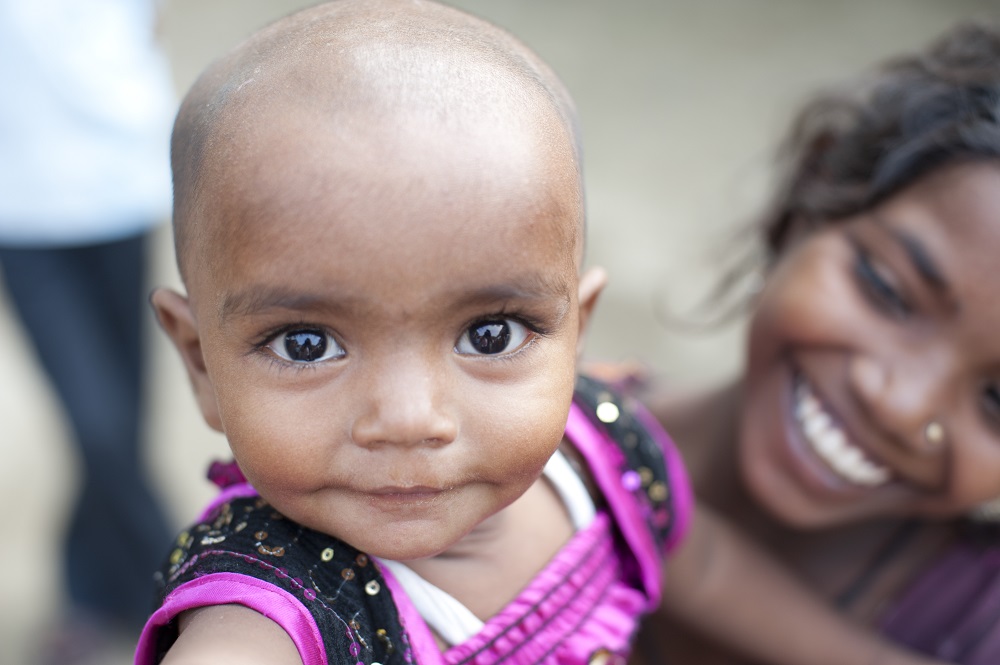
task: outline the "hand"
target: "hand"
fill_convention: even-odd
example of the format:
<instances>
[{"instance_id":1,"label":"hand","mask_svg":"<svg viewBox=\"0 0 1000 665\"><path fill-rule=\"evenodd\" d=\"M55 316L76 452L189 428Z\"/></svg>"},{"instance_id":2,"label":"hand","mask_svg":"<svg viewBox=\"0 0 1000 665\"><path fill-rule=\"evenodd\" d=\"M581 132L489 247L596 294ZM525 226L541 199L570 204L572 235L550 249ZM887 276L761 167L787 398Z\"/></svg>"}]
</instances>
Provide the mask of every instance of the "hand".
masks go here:
<instances>
[{"instance_id":1,"label":"hand","mask_svg":"<svg viewBox=\"0 0 1000 665\"><path fill-rule=\"evenodd\" d=\"M588 360L583 363L581 369L582 373L604 382L624 392L628 392L645 384L649 379L651 373L648 367L636 360L614 361L604 361Z\"/></svg>"}]
</instances>

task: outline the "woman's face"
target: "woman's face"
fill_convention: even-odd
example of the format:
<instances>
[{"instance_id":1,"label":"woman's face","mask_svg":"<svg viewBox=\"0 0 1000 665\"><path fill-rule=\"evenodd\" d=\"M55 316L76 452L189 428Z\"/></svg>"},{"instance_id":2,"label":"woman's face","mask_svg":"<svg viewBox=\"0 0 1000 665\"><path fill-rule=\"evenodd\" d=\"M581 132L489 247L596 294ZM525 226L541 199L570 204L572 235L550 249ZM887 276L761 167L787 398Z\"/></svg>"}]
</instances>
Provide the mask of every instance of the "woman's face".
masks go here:
<instances>
[{"instance_id":1,"label":"woman's face","mask_svg":"<svg viewBox=\"0 0 1000 665\"><path fill-rule=\"evenodd\" d=\"M802 527L820 527L883 515L955 516L1000 493L1000 164L979 163L949 166L927 176L874 209L798 237L776 263L757 304L750 331L739 461L749 489L763 506L785 522ZM944 437L927 436L929 423L939 424Z\"/></svg>"}]
</instances>

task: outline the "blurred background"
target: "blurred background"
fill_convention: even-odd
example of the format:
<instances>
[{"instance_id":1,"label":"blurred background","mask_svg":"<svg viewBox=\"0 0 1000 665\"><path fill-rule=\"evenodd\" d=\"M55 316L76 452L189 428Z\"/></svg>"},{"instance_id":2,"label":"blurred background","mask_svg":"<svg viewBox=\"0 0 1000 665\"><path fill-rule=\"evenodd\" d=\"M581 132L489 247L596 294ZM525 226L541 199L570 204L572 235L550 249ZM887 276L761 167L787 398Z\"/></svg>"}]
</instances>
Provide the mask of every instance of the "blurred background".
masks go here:
<instances>
[{"instance_id":1,"label":"blurred background","mask_svg":"<svg viewBox=\"0 0 1000 665\"><path fill-rule=\"evenodd\" d=\"M589 263L606 266L611 276L586 348L589 359L642 361L658 374L677 381L710 381L734 372L741 362L740 323L695 335L665 326L658 310L689 307L711 288L734 228L751 220L765 196L774 146L792 113L812 92L857 73L883 57L918 47L962 17L1000 17L998 0L469 0L450 3L503 25L541 54L561 76L576 99L583 124L589 213ZM29 648L62 600L57 563L60 539L75 488L77 467L64 418L6 301L0 303L0 500L6 507L0 551L0 665L28 664ZM207 461L227 454L224 440L206 428L197 413L178 359L150 320L150 383L146 423L148 465L177 527L189 520L214 491L203 477ZM170 59L179 96L205 65L261 25L312 2L288 0L166 0L158 33ZM167 226L157 233L149 284L178 285ZM127 646L106 658L110 665L130 662Z\"/></svg>"}]
</instances>

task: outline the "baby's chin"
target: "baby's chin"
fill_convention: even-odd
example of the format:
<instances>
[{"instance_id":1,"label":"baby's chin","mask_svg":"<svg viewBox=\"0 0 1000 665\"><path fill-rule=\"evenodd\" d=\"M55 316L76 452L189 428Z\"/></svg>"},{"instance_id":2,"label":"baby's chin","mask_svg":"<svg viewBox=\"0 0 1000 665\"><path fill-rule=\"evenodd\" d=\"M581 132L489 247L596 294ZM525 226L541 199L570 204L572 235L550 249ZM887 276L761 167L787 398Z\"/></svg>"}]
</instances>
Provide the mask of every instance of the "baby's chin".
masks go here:
<instances>
[{"instance_id":1,"label":"baby's chin","mask_svg":"<svg viewBox=\"0 0 1000 665\"><path fill-rule=\"evenodd\" d=\"M404 534L409 529L400 529L401 533L387 534L383 533L357 534L344 534L349 536L355 535L351 540L340 538L352 546L370 556L391 561L408 562L430 559L447 554L461 542L461 536L456 537L445 534L432 534L428 532L433 527L419 529L420 534Z\"/></svg>"}]
</instances>

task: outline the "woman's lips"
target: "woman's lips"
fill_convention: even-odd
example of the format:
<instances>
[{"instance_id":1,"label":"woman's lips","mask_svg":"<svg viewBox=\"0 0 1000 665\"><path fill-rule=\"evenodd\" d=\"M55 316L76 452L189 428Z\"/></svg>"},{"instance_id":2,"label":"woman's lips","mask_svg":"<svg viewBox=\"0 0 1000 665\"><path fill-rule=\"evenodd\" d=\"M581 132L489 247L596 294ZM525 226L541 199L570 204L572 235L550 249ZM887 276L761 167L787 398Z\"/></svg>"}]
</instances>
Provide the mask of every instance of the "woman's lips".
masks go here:
<instances>
[{"instance_id":1,"label":"woman's lips","mask_svg":"<svg viewBox=\"0 0 1000 665\"><path fill-rule=\"evenodd\" d=\"M804 441L812 452L838 477L852 485L869 488L877 487L888 483L891 478L891 471L870 458L863 449L856 445L842 428L823 402L813 391L804 377L796 373L793 394L793 412Z\"/></svg>"}]
</instances>

